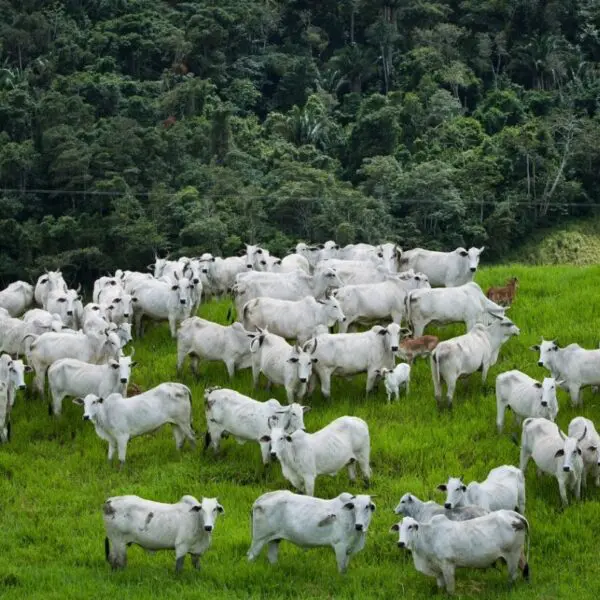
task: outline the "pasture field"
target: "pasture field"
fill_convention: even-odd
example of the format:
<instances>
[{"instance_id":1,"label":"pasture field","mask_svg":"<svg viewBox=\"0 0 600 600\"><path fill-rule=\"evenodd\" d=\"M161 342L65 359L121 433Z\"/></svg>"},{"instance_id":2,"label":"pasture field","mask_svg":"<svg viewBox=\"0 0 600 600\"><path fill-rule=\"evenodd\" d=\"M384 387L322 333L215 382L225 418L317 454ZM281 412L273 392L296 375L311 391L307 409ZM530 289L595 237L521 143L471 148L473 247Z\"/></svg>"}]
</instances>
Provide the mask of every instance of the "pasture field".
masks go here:
<instances>
[{"instance_id":1,"label":"pasture field","mask_svg":"<svg viewBox=\"0 0 600 600\"><path fill-rule=\"evenodd\" d=\"M362 416L369 424L372 443L372 491L377 504L364 551L353 558L346 576L338 575L332 548L304 551L282 542L278 565L268 565L265 551L255 563L248 563L245 555L251 541L249 511L254 500L263 492L290 488L276 464L264 476L258 445L239 445L232 439L224 440L220 456L201 451L204 430L203 391L207 385L228 386L263 400L271 396L263 387L253 395L249 369L228 382L223 364L202 365L200 381L195 381L186 365L182 379L193 391L194 426L198 434L198 449L177 451L169 427L130 442L126 466L120 472L106 461L107 444L97 437L91 424L81 420L82 410L67 400L61 420L49 418L46 405L36 398L19 396L13 412L13 442L0 448L0 597L4 599L159 598L180 600L187 598L430 598L436 581L416 572L409 554L396 548L397 536L387 532L398 519L392 512L402 494L409 491L424 499L444 500L435 487L450 475L465 475L465 481L484 479L491 468L503 464L518 464L519 450L512 440L513 418L508 412L504 436L496 434L494 380L499 373L516 367L539 379L547 372L537 365L537 354L527 349L541 338L557 338L562 346L575 341L591 349L600 342L600 267L527 267L515 265L482 269L476 279L484 289L517 274L521 287L509 314L522 331L502 348L498 364L492 368L484 390L479 373L458 383L453 413L437 413L428 361L419 360L414 366L410 397L387 407L382 384L377 394L365 399L363 375L352 380L333 379L331 402L323 399L318 391L309 402L314 408L306 417L307 430L313 431L344 414ZM458 597L563 600L600 598L600 490L590 485L582 501L561 511L557 482L551 477L536 478L532 460L527 475L527 516L531 525L531 584L520 581L509 593L505 566L485 571L457 570ZM211 548L205 555L198 573L186 558L183 574L175 575L173 552L148 553L133 545L129 550L129 565L124 572L112 573L104 558L104 531L100 507L107 496L133 494L165 502L175 502L184 494L218 496L227 513L218 520ZM165 381L175 380L175 341L170 339L166 324L150 326L144 340L135 344L137 365L132 381L146 389ZM569 421L579 413L600 424L600 397L585 389L583 409L572 409L566 392L559 391L559 425L566 431ZM350 486L345 469L334 478L319 477L315 495L330 498L344 491L360 493L363 485ZM199 311L202 316L225 323L228 302L204 304ZM445 339L463 332L460 326L451 326L436 331ZM272 395L284 402L284 389L275 387Z\"/></svg>"}]
</instances>

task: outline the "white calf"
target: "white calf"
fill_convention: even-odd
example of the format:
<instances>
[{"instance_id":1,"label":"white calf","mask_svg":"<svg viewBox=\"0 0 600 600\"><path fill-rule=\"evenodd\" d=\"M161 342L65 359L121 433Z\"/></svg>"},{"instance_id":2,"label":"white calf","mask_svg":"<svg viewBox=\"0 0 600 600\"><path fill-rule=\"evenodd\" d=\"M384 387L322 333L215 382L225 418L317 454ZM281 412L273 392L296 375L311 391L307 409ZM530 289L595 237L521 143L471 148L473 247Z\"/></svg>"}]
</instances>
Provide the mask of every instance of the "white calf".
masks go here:
<instances>
[{"instance_id":1,"label":"white calf","mask_svg":"<svg viewBox=\"0 0 600 600\"><path fill-rule=\"evenodd\" d=\"M378 374L384 378L385 385L387 396L387 402L390 403L393 394L398 401L400 388L404 386L408 396L410 385L410 376L411 368L409 364L405 363L400 363L392 370L384 368L378 371Z\"/></svg>"},{"instance_id":2,"label":"white calf","mask_svg":"<svg viewBox=\"0 0 600 600\"><path fill-rule=\"evenodd\" d=\"M595 476L595 485L600 488L600 437L592 421L583 417L576 417L569 423L568 433L569 437L580 438L583 433L583 437L580 442L584 467L582 485L585 489L587 485L587 477L590 473Z\"/></svg>"}]
</instances>

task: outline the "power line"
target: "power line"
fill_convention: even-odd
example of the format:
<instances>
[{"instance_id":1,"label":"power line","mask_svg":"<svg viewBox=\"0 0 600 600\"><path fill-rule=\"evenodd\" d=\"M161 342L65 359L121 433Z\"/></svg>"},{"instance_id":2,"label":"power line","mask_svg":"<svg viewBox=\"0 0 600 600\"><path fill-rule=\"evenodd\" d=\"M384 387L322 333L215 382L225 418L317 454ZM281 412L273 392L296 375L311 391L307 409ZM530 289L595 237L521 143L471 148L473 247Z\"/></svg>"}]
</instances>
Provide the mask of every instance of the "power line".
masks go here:
<instances>
[{"instance_id":1,"label":"power line","mask_svg":"<svg viewBox=\"0 0 600 600\"><path fill-rule=\"evenodd\" d=\"M115 191L89 190L43 189L0 188L0 194L43 195L65 195L86 196L117 197L130 196L147 198L155 194L165 197L172 198L182 192L137 192L129 191L125 192ZM569 202L565 203L522 200L491 200L463 199L457 204L478 206L485 205L498 205L504 203L515 206L528 206L559 207L564 208L577 207L598 208L600 204L580 202ZM405 198L399 201L400 204L440 204L435 198L427 199ZM222 194L214 195L208 193L203 196L208 199L223 199L229 197ZM319 200L319 197L296 197L292 199L298 201Z\"/></svg>"}]
</instances>

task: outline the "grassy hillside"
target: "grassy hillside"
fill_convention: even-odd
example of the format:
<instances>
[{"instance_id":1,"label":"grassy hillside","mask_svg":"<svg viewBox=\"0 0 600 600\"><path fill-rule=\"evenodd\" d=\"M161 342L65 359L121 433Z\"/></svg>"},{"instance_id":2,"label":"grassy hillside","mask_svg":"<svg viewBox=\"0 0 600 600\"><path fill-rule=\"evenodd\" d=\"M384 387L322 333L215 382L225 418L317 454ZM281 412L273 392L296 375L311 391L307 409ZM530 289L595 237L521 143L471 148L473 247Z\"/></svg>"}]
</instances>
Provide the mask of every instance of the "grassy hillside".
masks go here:
<instances>
[{"instance_id":1,"label":"grassy hillside","mask_svg":"<svg viewBox=\"0 0 600 600\"><path fill-rule=\"evenodd\" d=\"M600 219L573 220L562 226L540 230L532 234L529 240L509 255L509 261L538 265L558 265L562 264L585 265L600 264Z\"/></svg>"},{"instance_id":2,"label":"grassy hillside","mask_svg":"<svg viewBox=\"0 0 600 600\"><path fill-rule=\"evenodd\" d=\"M67 401L62 420L52 420L40 400L19 398L13 417L13 442L0 448L0 528L3 548L0 554L0 595L5 599L37 598L66 600L85 597L142 599L222 598L430 598L436 582L416 572L410 556L396 548L397 538L387 532L397 519L392 511L403 493L410 491L424 499L443 500L435 488L450 475L480 480L496 465L518 463L519 449L511 442L512 422L510 413L505 435L495 434L494 378L498 373L516 367L540 379L545 373L528 347L544 336L596 348L600 337L598 316L600 267L516 267L487 268L477 276L483 287L517 274L522 285L510 315L521 328L521 336L506 343L484 389L479 374L459 382L453 414L436 412L428 363L416 363L410 397L386 407L384 390L365 400L364 377L334 380L332 402L325 401L318 393L312 398L313 411L306 418L307 430L313 431L344 414L361 416L369 423L372 441L373 492L377 505L365 550L353 558L347 576L338 576L332 549L303 551L283 542L278 566L269 566L264 555L251 565L245 559L250 542L249 510L253 501L263 492L289 487L276 464L264 479L257 446L225 441L220 456L186 449L179 455L169 429L130 442L127 463L122 473L106 462L106 444L97 437L90 423L81 421L81 409ZM600 490L590 486L584 501L561 510L556 481L548 477L537 479L531 463L527 475L527 513L532 529L530 586L520 580L509 596L505 566L498 571L457 571L457 593L462 598L561 599L565 598L592 599L600 595L600 565L597 554L600 525ZM187 492L198 497L218 495L227 513L217 524L212 547L204 558L201 572L193 571L188 561L181 576L174 573L174 555L168 552L151 555L134 546L129 549L129 565L124 572L112 573L104 558L101 504L109 495L134 494L172 503ZM144 388L175 378L175 345L163 325L154 327L136 348L137 369L133 381ZM182 380L193 389L195 429L204 432L202 395L205 385L228 385L223 365L202 366L202 378L196 383L187 371ZM572 410L566 394L559 391L559 423L563 429L579 413L600 423L600 398L585 390L583 410ZM350 486L345 471L334 477L317 478L316 495L330 498L345 490L357 493L362 488ZM201 307L201 315L224 322L227 304L212 304ZM249 371L239 374L230 385L241 392L252 394ZM461 332L460 326L440 329L444 339ZM255 396L266 400L270 395L262 388ZM283 389L275 389L274 395L284 402Z\"/></svg>"}]
</instances>

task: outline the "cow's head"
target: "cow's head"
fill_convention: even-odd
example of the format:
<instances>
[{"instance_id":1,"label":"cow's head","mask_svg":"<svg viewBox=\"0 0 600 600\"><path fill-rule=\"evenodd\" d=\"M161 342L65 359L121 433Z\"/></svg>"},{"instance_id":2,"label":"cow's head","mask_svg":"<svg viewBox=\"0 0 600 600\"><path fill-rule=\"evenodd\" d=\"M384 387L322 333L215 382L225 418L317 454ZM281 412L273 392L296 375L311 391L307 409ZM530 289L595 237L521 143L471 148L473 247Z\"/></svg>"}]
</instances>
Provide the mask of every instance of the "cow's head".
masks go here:
<instances>
[{"instance_id":1,"label":"cow's head","mask_svg":"<svg viewBox=\"0 0 600 600\"><path fill-rule=\"evenodd\" d=\"M312 409L308 406L303 406L295 402L285 407L284 406L268 419L269 430L275 427L281 427L286 433L290 434L299 429L305 430L304 419L304 414Z\"/></svg>"},{"instance_id":2,"label":"cow's head","mask_svg":"<svg viewBox=\"0 0 600 600\"><path fill-rule=\"evenodd\" d=\"M553 377L543 379L542 383L536 382L535 387L541 390L539 397L540 409L539 414L553 422L554 422L559 410L556 392L556 386L560 385L564 382L561 380L557 382Z\"/></svg>"},{"instance_id":3,"label":"cow's head","mask_svg":"<svg viewBox=\"0 0 600 600\"><path fill-rule=\"evenodd\" d=\"M175 280L171 285L171 292L176 299L177 304L183 307L189 307L191 304L191 295L194 285L185 277L181 277L175 272L174 274Z\"/></svg>"},{"instance_id":4,"label":"cow's head","mask_svg":"<svg viewBox=\"0 0 600 600\"><path fill-rule=\"evenodd\" d=\"M346 318L337 299L331 294L324 300L318 300L319 303L325 306L325 311L326 323L327 327L332 327L338 322L345 322Z\"/></svg>"},{"instance_id":5,"label":"cow's head","mask_svg":"<svg viewBox=\"0 0 600 600\"><path fill-rule=\"evenodd\" d=\"M286 450L286 446L293 443L293 434L289 434L281 426L276 426L271 428L269 435L264 435L260 438L260 442L270 444L270 456L271 460L281 460L281 457Z\"/></svg>"},{"instance_id":6,"label":"cow's head","mask_svg":"<svg viewBox=\"0 0 600 600\"><path fill-rule=\"evenodd\" d=\"M405 517L402 521L393 525L390 530L392 532L399 532L398 548L406 548L412 551L414 540L419 528L419 523L411 517Z\"/></svg>"},{"instance_id":7,"label":"cow's head","mask_svg":"<svg viewBox=\"0 0 600 600\"><path fill-rule=\"evenodd\" d=\"M133 361L132 358L136 349L132 349L131 355L127 356L120 356L118 360L110 359L108 363L113 370L118 372L118 378L120 383L124 385L128 385L131 373L131 369L136 366L137 362Z\"/></svg>"},{"instance_id":8,"label":"cow's head","mask_svg":"<svg viewBox=\"0 0 600 600\"><path fill-rule=\"evenodd\" d=\"M83 420L89 420L95 423L99 413L101 412L104 399L93 394L89 394L82 398L73 399L73 403L83 407Z\"/></svg>"},{"instance_id":9,"label":"cow's head","mask_svg":"<svg viewBox=\"0 0 600 600\"><path fill-rule=\"evenodd\" d=\"M26 389L24 374L33 371L32 367L24 364L22 360L11 359L8 365L10 380L15 388L22 390Z\"/></svg>"},{"instance_id":10,"label":"cow's head","mask_svg":"<svg viewBox=\"0 0 600 600\"><path fill-rule=\"evenodd\" d=\"M458 478L450 477L448 480L447 484L440 484L437 489L448 494L444 506L447 509L452 509L465 505L465 496L467 489L466 485L462 482L463 476Z\"/></svg>"},{"instance_id":11,"label":"cow's head","mask_svg":"<svg viewBox=\"0 0 600 600\"><path fill-rule=\"evenodd\" d=\"M405 516L410 516L411 511L411 507L414 506L415 502L414 497L409 493L405 493L401 498L398 504L394 510L395 514L401 514Z\"/></svg>"},{"instance_id":12,"label":"cow's head","mask_svg":"<svg viewBox=\"0 0 600 600\"><path fill-rule=\"evenodd\" d=\"M307 383L310 379L312 375L312 371L313 363L317 362L317 358L315 358L310 354L302 349L299 345L295 345L292 350L287 362L295 366L298 380L302 383Z\"/></svg>"},{"instance_id":13,"label":"cow's head","mask_svg":"<svg viewBox=\"0 0 600 600\"><path fill-rule=\"evenodd\" d=\"M250 245L246 244L245 258L246 264L247 269L255 269L260 271L265 270L264 265L261 265L261 261L266 262L264 258L264 252L262 248L256 245Z\"/></svg>"},{"instance_id":14,"label":"cow's head","mask_svg":"<svg viewBox=\"0 0 600 600\"><path fill-rule=\"evenodd\" d=\"M577 463L581 463L582 459L582 452L580 444L586 436L587 432L587 427L585 427L583 432L580 437L571 437L565 436L559 428L560 435L564 443L563 448L559 449L555 454L555 458L563 457L562 471L566 472L572 472L576 467Z\"/></svg>"},{"instance_id":15,"label":"cow's head","mask_svg":"<svg viewBox=\"0 0 600 600\"><path fill-rule=\"evenodd\" d=\"M400 335L401 327L396 323L391 323L386 327L378 326L374 326L371 331L375 332L378 336L383 336L385 347L393 353L398 352L400 343Z\"/></svg>"},{"instance_id":16,"label":"cow's head","mask_svg":"<svg viewBox=\"0 0 600 600\"><path fill-rule=\"evenodd\" d=\"M3 424L0 428L0 442L5 443L10 442L10 422L7 417L8 399L8 383L0 380L0 409L2 413L3 419L2 418Z\"/></svg>"},{"instance_id":17,"label":"cow's head","mask_svg":"<svg viewBox=\"0 0 600 600\"><path fill-rule=\"evenodd\" d=\"M468 251L464 248L460 247L455 250L455 253L459 255L468 269L472 273L476 273L480 259L480 255L485 250L485 246L480 247L482 248L471 247Z\"/></svg>"},{"instance_id":18,"label":"cow's head","mask_svg":"<svg viewBox=\"0 0 600 600\"><path fill-rule=\"evenodd\" d=\"M541 344L532 346L529 349L540 352L539 356L538 365L547 369L551 370L554 364L556 354L560 348L557 342L553 340L546 341L542 338Z\"/></svg>"},{"instance_id":19,"label":"cow's head","mask_svg":"<svg viewBox=\"0 0 600 600\"><path fill-rule=\"evenodd\" d=\"M353 529L358 532L365 533L368 531L373 513L376 509L376 505L372 501L372 496L368 495L357 495L352 498L343 504L342 510L347 511L352 515L354 523Z\"/></svg>"},{"instance_id":20,"label":"cow's head","mask_svg":"<svg viewBox=\"0 0 600 600\"><path fill-rule=\"evenodd\" d=\"M202 498L201 503L192 507L189 512L196 512L201 523L201 527L205 532L209 534L213 532L219 514L224 514L224 508L219 502L217 498Z\"/></svg>"}]
</instances>

